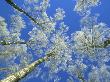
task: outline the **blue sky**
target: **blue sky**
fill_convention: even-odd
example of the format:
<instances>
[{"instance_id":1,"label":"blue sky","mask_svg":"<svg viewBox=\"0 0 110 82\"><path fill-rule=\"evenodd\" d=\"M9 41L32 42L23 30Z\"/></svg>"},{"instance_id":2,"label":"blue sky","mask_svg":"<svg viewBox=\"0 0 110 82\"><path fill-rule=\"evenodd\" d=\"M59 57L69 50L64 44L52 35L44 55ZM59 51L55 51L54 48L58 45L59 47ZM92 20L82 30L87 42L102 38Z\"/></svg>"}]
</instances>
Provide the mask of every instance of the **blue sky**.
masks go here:
<instances>
[{"instance_id":1,"label":"blue sky","mask_svg":"<svg viewBox=\"0 0 110 82\"><path fill-rule=\"evenodd\" d=\"M69 33L76 32L74 31L80 30L80 18L81 18L77 13L73 11L73 8L75 4L75 2L72 2L75 0L51 0L51 6L48 10L47 13L51 16L55 13L55 9L59 7L63 8L65 10L66 14L66 16L64 20L65 24L67 24L70 28ZM97 7L94 7L92 10L92 14L99 13L100 15L100 16L98 20L107 24L108 27L110 27L110 0L101 0L102 2L102 4ZM0 16L4 17L8 23L9 21L10 23L10 19L9 19L11 14L13 14L13 10L11 6L6 3L5 0L0 0ZM40 82L42 81L36 78L33 78L31 79L25 82ZM19 0L15 0L19 3L21 1ZM21 2L20 5L22 5Z\"/></svg>"},{"instance_id":2,"label":"blue sky","mask_svg":"<svg viewBox=\"0 0 110 82\"><path fill-rule=\"evenodd\" d=\"M73 10L75 3L75 1L73 0L63 1L65 0L51 0L51 6L48 10L48 14L52 16L55 12L55 9L59 7L64 8L64 9L66 13L66 18L64 20L65 24L67 24L70 28L69 32L70 31L73 32L81 29L79 28L80 24L80 16L75 12ZM110 0L101 0L102 2L102 4L97 7L94 7L92 10L94 15L94 13L99 13L100 15L99 20L106 23L106 24L110 26L110 22L109 24L110 18L110 9L109 11L110 7ZM0 0L0 16L2 16L7 19L6 20L8 23L10 20L9 18L12 13L13 15L13 10L11 6L6 3L5 0ZM22 5L19 0L14 0L19 3L21 4L19 5Z\"/></svg>"}]
</instances>

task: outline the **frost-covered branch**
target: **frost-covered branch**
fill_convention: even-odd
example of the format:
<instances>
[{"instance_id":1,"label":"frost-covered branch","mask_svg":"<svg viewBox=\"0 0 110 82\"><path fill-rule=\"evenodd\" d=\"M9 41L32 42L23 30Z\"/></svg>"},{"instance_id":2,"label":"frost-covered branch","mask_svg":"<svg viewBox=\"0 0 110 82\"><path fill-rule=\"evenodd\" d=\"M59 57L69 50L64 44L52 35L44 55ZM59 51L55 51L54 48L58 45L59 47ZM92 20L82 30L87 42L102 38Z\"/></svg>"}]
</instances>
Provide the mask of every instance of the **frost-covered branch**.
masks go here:
<instances>
[{"instance_id":1,"label":"frost-covered branch","mask_svg":"<svg viewBox=\"0 0 110 82\"><path fill-rule=\"evenodd\" d=\"M16 42L12 42L0 41L0 45L7 45L18 44L27 44L27 42L19 42L21 41Z\"/></svg>"},{"instance_id":2,"label":"frost-covered branch","mask_svg":"<svg viewBox=\"0 0 110 82\"><path fill-rule=\"evenodd\" d=\"M0 66L0 71L6 71L11 69L8 68L1 68Z\"/></svg>"},{"instance_id":3,"label":"frost-covered branch","mask_svg":"<svg viewBox=\"0 0 110 82\"><path fill-rule=\"evenodd\" d=\"M80 81L82 82L86 82L84 78L81 74L82 73L78 73L78 79L82 80Z\"/></svg>"},{"instance_id":4,"label":"frost-covered branch","mask_svg":"<svg viewBox=\"0 0 110 82\"><path fill-rule=\"evenodd\" d=\"M89 12L91 8L95 6L99 5L100 1L101 0L76 0L76 4L74 8L74 11L78 12L80 14L84 15L88 13L88 10Z\"/></svg>"},{"instance_id":5,"label":"frost-covered branch","mask_svg":"<svg viewBox=\"0 0 110 82\"><path fill-rule=\"evenodd\" d=\"M12 1L14 0L5 0L6 2L12 6L12 7L20 12L21 12L31 19L31 21L32 21L36 24L40 26L43 26L41 25L46 23L47 22L40 23L33 17L30 15L24 10L18 6ZM46 0L46 1L47 1L48 0Z\"/></svg>"},{"instance_id":6,"label":"frost-covered branch","mask_svg":"<svg viewBox=\"0 0 110 82\"><path fill-rule=\"evenodd\" d=\"M35 23L37 23L37 21L26 12L15 4L13 1L14 0L4 0L14 8L19 11L23 13L27 16Z\"/></svg>"},{"instance_id":7,"label":"frost-covered branch","mask_svg":"<svg viewBox=\"0 0 110 82\"><path fill-rule=\"evenodd\" d=\"M0 43L0 45L8 45L21 44L26 44L26 45L30 44L34 44L35 42L30 40L28 41L20 41L8 42L4 40L1 40Z\"/></svg>"},{"instance_id":8,"label":"frost-covered branch","mask_svg":"<svg viewBox=\"0 0 110 82\"><path fill-rule=\"evenodd\" d=\"M110 42L109 36L110 32L110 28L106 27L106 24L102 23L100 23L96 25L93 25L93 27L88 28L90 27L85 27L80 30L82 31L77 31L74 35L74 43L75 41L74 48L77 52L78 50L78 53L83 54L90 54L88 55L93 54L97 53L95 52L102 49L106 49L108 46L109 48Z\"/></svg>"},{"instance_id":9,"label":"frost-covered branch","mask_svg":"<svg viewBox=\"0 0 110 82\"><path fill-rule=\"evenodd\" d=\"M102 64L103 64L108 61L110 57L108 49L110 44L110 38L109 40L110 33L110 29L103 23L96 23L97 17L90 17L88 16L92 13L90 11L91 7L96 6L99 4L100 0L77 0L74 10L84 16L82 20L81 21L81 28L82 26L81 31L76 31L73 35L71 39L71 37L67 35L68 27L68 26L64 24L65 23L61 21L65 16L65 11L61 8L56 9L56 12L52 17L48 15L46 11L49 6L50 6L49 1L50 0L24 0L23 10L22 7L15 4L14 0L4 0L12 7L25 15L32 21L33 21L31 30L28 31L29 39L27 35L26 41L22 36L24 33L22 33L22 29L25 30L24 28L26 25L24 21L20 15L19 14L11 16L11 25L7 25L4 18L0 16L0 55L1 59L0 61L4 62L6 68L0 68L0 73L6 71L10 71L3 75L10 75L0 81L1 82L17 82L21 80L27 76L31 77L31 73L33 77L37 77L41 75L41 79L43 79L48 82L51 80L55 82L60 80L59 73L64 72L65 72L74 80L76 79L82 82L91 82L87 80L85 74L88 69L91 69L94 61L99 64L99 69ZM37 69L35 68L40 64L42 63L45 62L42 66ZM35 57L38 57L39 59L34 61ZM90 66L88 64L89 61L91 61ZM90 74L91 78L95 75L91 76ZM70 81L73 82L75 81Z\"/></svg>"}]
</instances>

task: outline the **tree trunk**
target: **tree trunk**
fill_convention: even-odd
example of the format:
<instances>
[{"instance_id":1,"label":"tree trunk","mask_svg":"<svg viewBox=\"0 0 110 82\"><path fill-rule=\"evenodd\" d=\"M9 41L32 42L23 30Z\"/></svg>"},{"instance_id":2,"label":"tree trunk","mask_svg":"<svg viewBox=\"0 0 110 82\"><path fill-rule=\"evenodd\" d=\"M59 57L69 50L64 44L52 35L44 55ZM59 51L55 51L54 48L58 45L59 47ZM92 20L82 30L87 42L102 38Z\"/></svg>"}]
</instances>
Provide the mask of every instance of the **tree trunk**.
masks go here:
<instances>
[{"instance_id":1,"label":"tree trunk","mask_svg":"<svg viewBox=\"0 0 110 82\"><path fill-rule=\"evenodd\" d=\"M35 69L36 67L37 66L47 60L48 60L49 57L53 55L54 54L49 53L51 54L47 54L46 56L35 61L26 67L13 74L12 74L4 79L0 81L1 82L18 82L23 78L25 77Z\"/></svg>"}]
</instances>

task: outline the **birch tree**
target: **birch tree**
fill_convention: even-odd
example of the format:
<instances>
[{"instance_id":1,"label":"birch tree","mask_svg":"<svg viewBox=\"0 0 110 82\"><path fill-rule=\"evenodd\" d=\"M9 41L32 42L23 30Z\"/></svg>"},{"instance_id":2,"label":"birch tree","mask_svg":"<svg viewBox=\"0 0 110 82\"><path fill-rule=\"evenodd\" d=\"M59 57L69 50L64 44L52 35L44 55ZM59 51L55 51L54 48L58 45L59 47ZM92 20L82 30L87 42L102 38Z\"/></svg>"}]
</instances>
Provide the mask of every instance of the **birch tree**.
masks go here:
<instances>
[{"instance_id":1,"label":"birch tree","mask_svg":"<svg viewBox=\"0 0 110 82\"><path fill-rule=\"evenodd\" d=\"M100 5L101 1L99 0L80 0L74 1L77 3L74 7L74 12L77 12L81 18L80 22L81 26L81 30L75 32L71 34L71 36L68 35L69 26L66 25L63 21L66 12L62 8L58 8L57 7L56 12L52 17L47 14L47 10L50 6L51 8L50 0L23 0L23 6L18 6L15 2L14 0L5 0L10 7L14 9L14 14L10 16L10 24L7 24L5 18L0 16L0 70L0 77L2 77L1 81L0 82L23 82L27 79L35 77L38 78L40 77L44 82L61 82L62 78L62 77L57 74L59 74L63 72L67 74L68 78L65 78L66 82L75 82L75 80L82 82L109 82L110 72L109 73L110 66L105 63L110 61L110 57L109 48L110 41L109 36L110 38L110 29L105 23L97 21L98 17L99 16L95 14L93 15L95 16L91 15L91 11L92 7ZM28 32L26 36L28 36L27 39L22 38L21 36L23 35L22 31L28 29L28 23L31 28ZM24 18L24 15L31 21L27 22ZM85 63L89 61L89 64Z\"/></svg>"}]
</instances>

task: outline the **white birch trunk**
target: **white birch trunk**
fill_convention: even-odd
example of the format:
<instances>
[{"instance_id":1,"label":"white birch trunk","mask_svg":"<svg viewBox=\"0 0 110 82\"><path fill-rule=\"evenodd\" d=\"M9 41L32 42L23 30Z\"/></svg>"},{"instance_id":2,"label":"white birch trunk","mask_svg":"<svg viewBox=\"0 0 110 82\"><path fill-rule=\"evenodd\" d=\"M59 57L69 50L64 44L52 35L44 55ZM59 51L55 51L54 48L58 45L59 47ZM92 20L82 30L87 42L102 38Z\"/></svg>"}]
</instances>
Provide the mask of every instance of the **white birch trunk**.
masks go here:
<instances>
[{"instance_id":1,"label":"white birch trunk","mask_svg":"<svg viewBox=\"0 0 110 82\"><path fill-rule=\"evenodd\" d=\"M13 74L12 74L4 79L0 81L1 82L18 82L23 78L27 76L25 75L27 75L33 71L36 67L37 66L47 60L48 60L49 56L50 56L52 55L48 55L35 61L26 67Z\"/></svg>"}]
</instances>

